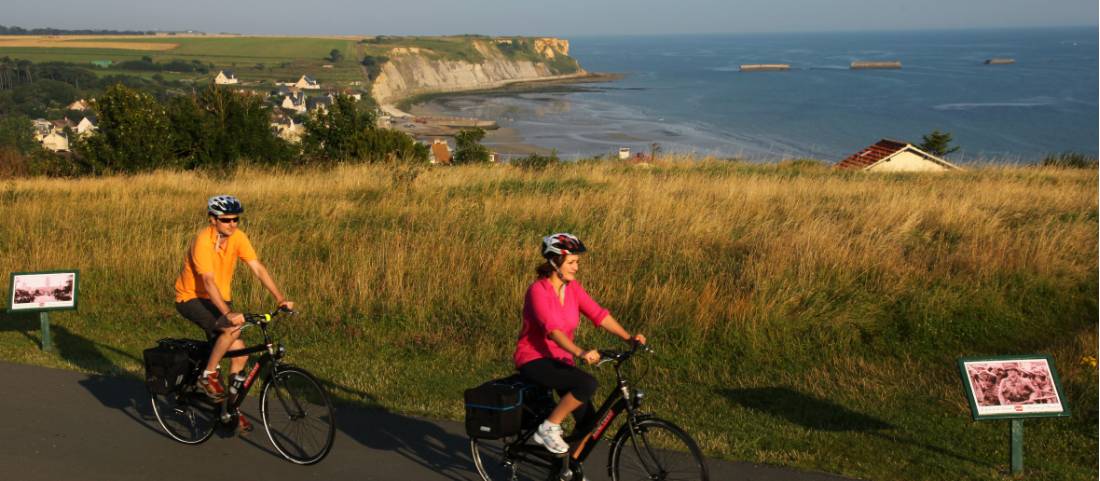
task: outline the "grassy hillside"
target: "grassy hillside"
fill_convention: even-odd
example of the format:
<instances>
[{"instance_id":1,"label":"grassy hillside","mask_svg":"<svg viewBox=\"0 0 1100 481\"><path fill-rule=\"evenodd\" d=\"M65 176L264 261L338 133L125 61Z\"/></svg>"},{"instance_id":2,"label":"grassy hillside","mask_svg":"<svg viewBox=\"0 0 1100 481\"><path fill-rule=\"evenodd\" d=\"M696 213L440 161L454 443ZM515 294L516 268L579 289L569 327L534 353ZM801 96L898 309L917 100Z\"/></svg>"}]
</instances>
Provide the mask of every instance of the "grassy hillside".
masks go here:
<instances>
[{"instance_id":1,"label":"grassy hillside","mask_svg":"<svg viewBox=\"0 0 1100 481\"><path fill-rule=\"evenodd\" d=\"M565 165L530 173L508 166L477 166L409 171L374 165L289 173L243 171L228 179L167 172L131 177L70 180L19 180L0 183L0 264L10 270L81 269L80 312L53 314L57 354L37 351L37 319L3 315L0 332L0 359L100 372L140 373L140 351L161 337L199 334L172 309L172 287L186 244L203 222L203 203L211 194L229 192L242 196L247 208L243 225L282 288L301 305L302 315L278 327L292 360L325 378L340 398L411 413L460 418L462 389L509 372L524 290L533 278L539 236L562 229L576 233L591 247L580 272L587 290L629 328L647 333L656 351L644 381L650 409L687 427L710 455L886 480L1007 479L1007 422L971 422L954 361L963 355L1052 353L1073 407L1073 418L1027 422L1028 480L1094 479L1097 469L1097 172L997 166L948 175L865 175L813 166L681 161L646 167L614 163ZM258 284L242 269L234 296L238 305L256 311L272 307ZM582 326L581 346L615 346L609 337Z\"/></svg>"}]
</instances>

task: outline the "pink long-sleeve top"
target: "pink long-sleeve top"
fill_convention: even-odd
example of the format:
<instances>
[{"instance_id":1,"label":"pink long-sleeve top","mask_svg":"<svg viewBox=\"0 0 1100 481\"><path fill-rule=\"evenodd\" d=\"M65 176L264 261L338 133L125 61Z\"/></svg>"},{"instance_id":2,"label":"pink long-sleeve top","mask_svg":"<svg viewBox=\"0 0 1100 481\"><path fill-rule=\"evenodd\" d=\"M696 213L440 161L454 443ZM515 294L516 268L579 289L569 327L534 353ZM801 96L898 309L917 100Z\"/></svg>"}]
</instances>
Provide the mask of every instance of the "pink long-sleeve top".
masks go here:
<instances>
[{"instance_id":1,"label":"pink long-sleeve top","mask_svg":"<svg viewBox=\"0 0 1100 481\"><path fill-rule=\"evenodd\" d=\"M579 322L579 316L582 312L597 328L609 314L609 311L601 307L588 295L579 282L575 281L568 283L565 287L564 303L560 301L549 279L544 278L536 281L530 286L526 294L523 311L523 323L514 355L514 361L517 368L531 361L547 358L558 360L570 365L574 365L573 356L548 337L548 333L556 329L564 333L572 341Z\"/></svg>"}]
</instances>

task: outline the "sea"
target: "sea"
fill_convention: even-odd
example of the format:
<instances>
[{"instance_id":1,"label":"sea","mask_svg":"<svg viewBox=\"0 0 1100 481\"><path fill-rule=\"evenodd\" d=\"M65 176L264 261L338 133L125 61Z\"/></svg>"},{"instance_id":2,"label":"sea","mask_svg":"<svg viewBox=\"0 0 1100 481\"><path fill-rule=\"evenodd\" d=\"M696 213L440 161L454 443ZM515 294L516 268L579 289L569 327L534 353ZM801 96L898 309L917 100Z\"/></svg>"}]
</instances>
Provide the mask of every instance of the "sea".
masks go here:
<instances>
[{"instance_id":1,"label":"sea","mask_svg":"<svg viewBox=\"0 0 1100 481\"><path fill-rule=\"evenodd\" d=\"M935 130L950 133L958 150L949 157L956 162L1032 163L1051 153L1075 152L1098 155L1098 28L1072 28L826 33L730 34L657 36L570 37L571 53L587 71L622 74L618 80L525 92L457 95L432 99L429 106L438 113L495 120L513 136L507 140L552 149L565 158L615 153L621 146L648 153L656 143L662 151L764 160L803 158L837 161L885 137L920 144L922 136ZM856 61L900 61L903 68L891 70L852 70L849 63ZM789 71L741 72L740 64L789 63ZM986 65L990 58L1012 58L1013 65Z\"/></svg>"}]
</instances>

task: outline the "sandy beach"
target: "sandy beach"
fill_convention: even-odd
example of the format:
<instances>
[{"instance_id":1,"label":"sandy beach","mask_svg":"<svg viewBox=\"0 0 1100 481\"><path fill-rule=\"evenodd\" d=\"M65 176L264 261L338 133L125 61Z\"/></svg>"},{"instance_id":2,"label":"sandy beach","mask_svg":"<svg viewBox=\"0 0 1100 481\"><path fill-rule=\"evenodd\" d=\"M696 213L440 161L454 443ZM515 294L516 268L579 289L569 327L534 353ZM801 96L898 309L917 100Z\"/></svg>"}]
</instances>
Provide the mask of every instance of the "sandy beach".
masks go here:
<instances>
[{"instance_id":1,"label":"sandy beach","mask_svg":"<svg viewBox=\"0 0 1100 481\"><path fill-rule=\"evenodd\" d=\"M622 78L620 74L591 73L584 76L574 78L519 82L491 89L443 93L423 96L393 105L382 106L382 110L391 117L417 119L412 122L398 122L394 127L419 137L450 137L462 129L447 126L436 119L454 119L494 121L497 127L487 128L483 144L506 158L532 155L552 155L556 148L537 145L527 140L518 128L501 125L513 121L514 117L502 112L491 115L465 115L456 113L450 106L452 101L471 98L488 97L505 97L526 94L553 93L569 93L591 90L590 84L611 82ZM624 135L625 140L631 138Z\"/></svg>"}]
</instances>

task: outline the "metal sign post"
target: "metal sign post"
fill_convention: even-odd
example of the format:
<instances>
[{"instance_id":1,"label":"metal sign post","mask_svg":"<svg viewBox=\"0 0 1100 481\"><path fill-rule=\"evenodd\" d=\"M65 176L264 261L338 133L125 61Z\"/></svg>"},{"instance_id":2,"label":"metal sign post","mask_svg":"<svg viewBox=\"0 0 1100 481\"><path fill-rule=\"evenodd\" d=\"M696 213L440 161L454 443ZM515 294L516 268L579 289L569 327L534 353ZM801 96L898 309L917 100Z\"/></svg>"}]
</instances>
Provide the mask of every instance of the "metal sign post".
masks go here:
<instances>
[{"instance_id":1,"label":"metal sign post","mask_svg":"<svg viewBox=\"0 0 1100 481\"><path fill-rule=\"evenodd\" d=\"M1023 473L1023 419L1012 419L1010 422L1010 458L1011 472L1014 476Z\"/></svg>"},{"instance_id":2,"label":"metal sign post","mask_svg":"<svg viewBox=\"0 0 1100 481\"><path fill-rule=\"evenodd\" d=\"M49 321L48 312L44 311L39 313L41 330L41 349L46 352L51 352L51 343L49 327Z\"/></svg>"}]
</instances>

